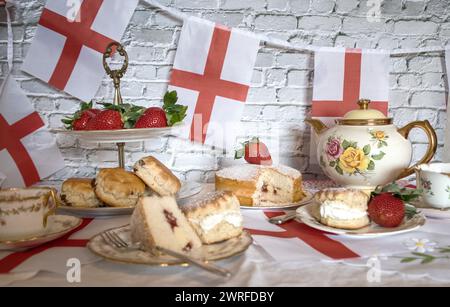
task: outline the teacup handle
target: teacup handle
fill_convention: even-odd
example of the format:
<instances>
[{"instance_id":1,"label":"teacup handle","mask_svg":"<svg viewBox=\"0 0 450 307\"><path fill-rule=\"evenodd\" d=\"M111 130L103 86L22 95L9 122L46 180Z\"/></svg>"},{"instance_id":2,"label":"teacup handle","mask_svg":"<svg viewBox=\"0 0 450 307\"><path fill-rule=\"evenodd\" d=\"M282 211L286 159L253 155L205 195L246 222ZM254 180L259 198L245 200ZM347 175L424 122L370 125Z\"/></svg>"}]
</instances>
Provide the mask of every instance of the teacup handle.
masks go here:
<instances>
[{"instance_id":1,"label":"teacup handle","mask_svg":"<svg viewBox=\"0 0 450 307\"><path fill-rule=\"evenodd\" d=\"M57 198L56 193L54 189L50 189L49 193L47 195L46 201L46 205L47 207L50 198L52 199L55 205L55 206L44 215L43 224L45 228L47 225L47 221L49 216L57 214L56 213L56 211L59 204L59 202Z\"/></svg>"},{"instance_id":2,"label":"teacup handle","mask_svg":"<svg viewBox=\"0 0 450 307\"><path fill-rule=\"evenodd\" d=\"M417 128L422 129L426 133L428 140L428 146L427 151L424 156L419 162L412 166L411 166L404 170L402 172L397 178L397 180L408 176L414 173L415 167L421 164L430 162L434 155L436 151L437 147L437 136L435 131L427 119L426 121L414 121L399 129L398 128L398 132L406 139L408 138L409 134L412 129Z\"/></svg>"}]
</instances>

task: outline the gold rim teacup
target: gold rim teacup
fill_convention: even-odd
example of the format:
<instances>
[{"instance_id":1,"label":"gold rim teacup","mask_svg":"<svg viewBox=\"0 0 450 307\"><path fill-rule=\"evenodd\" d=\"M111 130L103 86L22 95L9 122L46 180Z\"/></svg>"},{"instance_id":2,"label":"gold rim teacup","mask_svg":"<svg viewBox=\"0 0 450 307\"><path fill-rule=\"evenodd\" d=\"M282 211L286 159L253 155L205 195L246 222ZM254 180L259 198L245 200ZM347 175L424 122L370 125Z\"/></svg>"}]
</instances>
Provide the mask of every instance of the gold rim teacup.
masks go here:
<instances>
[{"instance_id":1,"label":"gold rim teacup","mask_svg":"<svg viewBox=\"0 0 450 307\"><path fill-rule=\"evenodd\" d=\"M58 203L55 189L46 187L36 187L34 188L13 188L0 190L0 240L10 240L23 239L43 234L47 226L47 221L49 216L55 214L56 208Z\"/></svg>"},{"instance_id":2,"label":"gold rim teacup","mask_svg":"<svg viewBox=\"0 0 450 307\"><path fill-rule=\"evenodd\" d=\"M422 200L428 205L434 208L443 209L450 208L450 163L433 163L429 164L422 164L416 167L416 179L418 188L422 189Z\"/></svg>"}]
</instances>

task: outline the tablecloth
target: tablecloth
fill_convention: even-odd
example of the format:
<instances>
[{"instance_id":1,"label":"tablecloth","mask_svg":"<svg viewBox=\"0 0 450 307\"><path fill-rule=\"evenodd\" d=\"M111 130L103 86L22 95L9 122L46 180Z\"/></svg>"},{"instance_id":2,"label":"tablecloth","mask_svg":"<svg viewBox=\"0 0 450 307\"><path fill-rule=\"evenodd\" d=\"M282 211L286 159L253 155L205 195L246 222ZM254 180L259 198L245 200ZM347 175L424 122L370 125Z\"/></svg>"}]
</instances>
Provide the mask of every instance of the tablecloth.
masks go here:
<instances>
[{"instance_id":1,"label":"tablecloth","mask_svg":"<svg viewBox=\"0 0 450 307\"><path fill-rule=\"evenodd\" d=\"M83 225L78 230L64 238L23 253L0 252L0 286L15 285L41 285L128 286L132 285L145 286L281 286L320 285L350 286L359 285L373 286L386 285L450 285L450 219L428 218L426 225L417 231L389 237L365 239L356 239L333 235L313 229L295 220L279 226L268 223L267 218L284 213L280 211L243 210L245 228L253 235L254 243L243 255L217 262L233 272L233 277L228 281L194 267L155 267L121 264L106 261L94 255L86 248L82 246L91 237L103 230L129 223L129 216L114 217L106 219L84 219ZM73 259L80 262L79 280L73 277Z\"/></svg>"}]
</instances>

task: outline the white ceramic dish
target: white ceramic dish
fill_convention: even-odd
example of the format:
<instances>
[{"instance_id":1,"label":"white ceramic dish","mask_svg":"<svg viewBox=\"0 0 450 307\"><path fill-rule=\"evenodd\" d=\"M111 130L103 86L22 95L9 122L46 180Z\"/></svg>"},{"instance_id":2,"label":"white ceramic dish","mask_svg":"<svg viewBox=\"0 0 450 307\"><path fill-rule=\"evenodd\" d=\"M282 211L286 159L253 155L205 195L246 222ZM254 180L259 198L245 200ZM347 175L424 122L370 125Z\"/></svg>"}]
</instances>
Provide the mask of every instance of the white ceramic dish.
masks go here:
<instances>
[{"instance_id":1,"label":"white ceramic dish","mask_svg":"<svg viewBox=\"0 0 450 307\"><path fill-rule=\"evenodd\" d=\"M58 206L58 212L63 213L86 217L102 217L122 215L131 215L135 207L111 207L89 208L80 208L68 206ZM203 184L196 182L183 182L181 190L178 194L177 199L180 200L186 199L195 195L199 193L202 189Z\"/></svg>"},{"instance_id":2,"label":"white ceramic dish","mask_svg":"<svg viewBox=\"0 0 450 307\"><path fill-rule=\"evenodd\" d=\"M59 238L63 236L77 227L81 224L82 220L76 217L63 215L53 215L49 216L47 226L44 232L37 236L32 237L19 240L4 241L0 241L0 250L21 251L35 247Z\"/></svg>"},{"instance_id":3,"label":"white ceramic dish","mask_svg":"<svg viewBox=\"0 0 450 307\"><path fill-rule=\"evenodd\" d=\"M92 238L88 244L88 248L95 254L108 260L118 262L130 264L137 264L163 266L176 265L180 265L187 266L187 264L177 259L167 255L161 255L157 256L133 247L127 248L118 248L109 244L99 234ZM252 238L248 232L244 231L241 236L214 244L204 245L191 255L197 258L211 261L229 258L241 254L246 251L252 242ZM128 225L109 230L113 231L129 244L132 245L130 238L130 227Z\"/></svg>"},{"instance_id":4,"label":"white ceramic dish","mask_svg":"<svg viewBox=\"0 0 450 307\"><path fill-rule=\"evenodd\" d=\"M426 220L424 215L420 213L416 214L413 218L404 220L398 227L392 228L384 228L372 223L368 226L357 230L349 230L333 228L322 224L316 219L314 211L317 205L316 203L312 203L297 209L297 219L302 222L311 227L319 230L338 235L343 235L348 237L367 238L373 238L394 235L413 231L421 227L425 224Z\"/></svg>"},{"instance_id":5,"label":"white ceramic dish","mask_svg":"<svg viewBox=\"0 0 450 307\"><path fill-rule=\"evenodd\" d=\"M177 135L179 129L183 128L185 124L179 124L172 127L156 128L125 129L109 130L100 130L78 131L62 129L52 129L51 132L73 136L79 139L87 142L104 143L112 143L131 142L144 141L152 138L173 135Z\"/></svg>"},{"instance_id":6,"label":"white ceramic dish","mask_svg":"<svg viewBox=\"0 0 450 307\"><path fill-rule=\"evenodd\" d=\"M272 204L268 204L265 206L257 206L259 207L253 206L247 206L243 205L239 206L243 209L258 210L283 210L294 209L307 204L311 202L313 195L310 191L305 191L306 195L301 201L294 203L285 204L281 206Z\"/></svg>"}]
</instances>

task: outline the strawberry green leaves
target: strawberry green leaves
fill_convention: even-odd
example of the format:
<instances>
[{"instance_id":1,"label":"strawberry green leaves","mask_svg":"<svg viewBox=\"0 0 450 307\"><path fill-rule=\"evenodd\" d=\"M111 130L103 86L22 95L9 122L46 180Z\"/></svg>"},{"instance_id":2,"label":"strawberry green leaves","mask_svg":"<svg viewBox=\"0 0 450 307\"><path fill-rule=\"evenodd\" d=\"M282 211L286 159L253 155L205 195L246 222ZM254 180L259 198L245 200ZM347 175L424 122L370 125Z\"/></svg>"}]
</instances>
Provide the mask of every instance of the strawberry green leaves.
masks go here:
<instances>
[{"instance_id":1,"label":"strawberry green leaves","mask_svg":"<svg viewBox=\"0 0 450 307\"><path fill-rule=\"evenodd\" d=\"M163 108L166 113L166 115L168 126L171 126L178 122L181 122L186 116L187 106L177 104L178 99L176 91L168 91L164 96L164 103Z\"/></svg>"}]
</instances>

